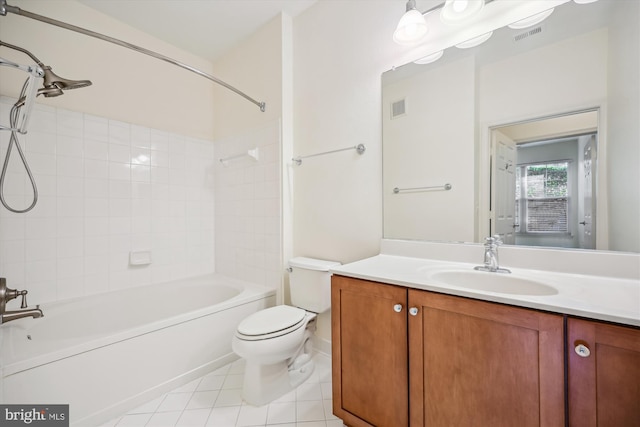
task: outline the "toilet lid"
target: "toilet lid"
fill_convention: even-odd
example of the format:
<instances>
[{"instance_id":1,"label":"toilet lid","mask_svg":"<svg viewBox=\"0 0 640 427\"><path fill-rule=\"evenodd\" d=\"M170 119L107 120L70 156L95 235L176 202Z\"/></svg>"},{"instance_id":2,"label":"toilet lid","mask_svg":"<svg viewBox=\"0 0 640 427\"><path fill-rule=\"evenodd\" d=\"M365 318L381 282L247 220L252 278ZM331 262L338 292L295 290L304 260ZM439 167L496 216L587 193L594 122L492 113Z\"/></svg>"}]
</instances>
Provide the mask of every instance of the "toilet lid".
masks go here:
<instances>
[{"instance_id":1,"label":"toilet lid","mask_svg":"<svg viewBox=\"0 0 640 427\"><path fill-rule=\"evenodd\" d=\"M280 305L259 311L249 316L240 323L237 330L241 334L247 336L257 336L270 334L288 329L297 325L304 320L306 312L298 308L284 305Z\"/></svg>"}]
</instances>

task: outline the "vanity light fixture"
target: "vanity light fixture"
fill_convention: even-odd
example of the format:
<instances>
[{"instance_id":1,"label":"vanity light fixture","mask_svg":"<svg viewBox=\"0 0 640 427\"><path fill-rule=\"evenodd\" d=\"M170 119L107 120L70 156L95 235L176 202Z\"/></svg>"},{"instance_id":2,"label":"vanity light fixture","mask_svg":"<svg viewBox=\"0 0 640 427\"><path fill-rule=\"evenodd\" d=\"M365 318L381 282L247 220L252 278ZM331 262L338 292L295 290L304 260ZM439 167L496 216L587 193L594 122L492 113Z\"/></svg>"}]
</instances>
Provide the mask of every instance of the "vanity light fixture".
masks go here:
<instances>
[{"instance_id":1,"label":"vanity light fixture","mask_svg":"<svg viewBox=\"0 0 640 427\"><path fill-rule=\"evenodd\" d=\"M455 45L457 48L464 49L475 47L483 43L489 39L492 35L493 31L481 35L473 38L461 43Z\"/></svg>"},{"instance_id":2,"label":"vanity light fixture","mask_svg":"<svg viewBox=\"0 0 640 427\"><path fill-rule=\"evenodd\" d=\"M406 12L401 18L393 35L393 40L397 43L403 45L410 45L421 41L427 33L428 29L425 18L421 12L417 10L415 0L408 0L406 6Z\"/></svg>"},{"instance_id":3,"label":"vanity light fixture","mask_svg":"<svg viewBox=\"0 0 640 427\"><path fill-rule=\"evenodd\" d=\"M406 4L406 12L401 18L397 26L392 39L397 43L403 45L413 45L423 40L428 31L426 17L431 13L440 10L440 20L446 24L455 24L460 23L474 15L482 9L485 4L495 0L448 0L424 12L417 10L415 0L408 0Z\"/></svg>"},{"instance_id":4,"label":"vanity light fixture","mask_svg":"<svg viewBox=\"0 0 640 427\"><path fill-rule=\"evenodd\" d=\"M575 3L580 4L587 4L592 3L597 1L599 0L574 0Z\"/></svg>"},{"instance_id":5,"label":"vanity light fixture","mask_svg":"<svg viewBox=\"0 0 640 427\"><path fill-rule=\"evenodd\" d=\"M444 53L444 50L440 50L440 51L430 54L415 61L413 62L416 64L420 65L424 65L429 64L436 61L442 57Z\"/></svg>"},{"instance_id":6,"label":"vanity light fixture","mask_svg":"<svg viewBox=\"0 0 640 427\"><path fill-rule=\"evenodd\" d=\"M479 12L483 8L485 1L483 0L446 0L446 1L440 13L440 18L443 23L448 24L457 24L469 18Z\"/></svg>"},{"instance_id":7,"label":"vanity light fixture","mask_svg":"<svg viewBox=\"0 0 640 427\"><path fill-rule=\"evenodd\" d=\"M508 25L509 28L516 29L523 29L537 24L543 21L553 13L554 8L552 8L534 15L524 19L520 20Z\"/></svg>"}]
</instances>

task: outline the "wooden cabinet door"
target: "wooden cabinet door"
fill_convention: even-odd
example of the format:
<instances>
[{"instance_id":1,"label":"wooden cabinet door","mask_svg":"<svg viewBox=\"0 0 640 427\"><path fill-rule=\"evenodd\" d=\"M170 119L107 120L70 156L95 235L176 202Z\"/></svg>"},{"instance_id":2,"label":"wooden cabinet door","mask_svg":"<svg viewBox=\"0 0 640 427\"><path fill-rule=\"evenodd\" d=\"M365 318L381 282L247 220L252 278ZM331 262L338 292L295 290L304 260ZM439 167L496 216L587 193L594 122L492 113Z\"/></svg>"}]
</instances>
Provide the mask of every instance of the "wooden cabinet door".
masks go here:
<instances>
[{"instance_id":1,"label":"wooden cabinet door","mask_svg":"<svg viewBox=\"0 0 640 427\"><path fill-rule=\"evenodd\" d=\"M333 412L349 427L371 426L380 427L408 427L408 386L407 321L406 306L407 292L405 288L338 276L332 276L332 353L333 375Z\"/></svg>"},{"instance_id":2,"label":"wooden cabinet door","mask_svg":"<svg viewBox=\"0 0 640 427\"><path fill-rule=\"evenodd\" d=\"M410 403L410 422L412 427L529 427L564 427L564 360L563 317L522 308L409 289L409 308L417 308L417 314L409 316Z\"/></svg>"},{"instance_id":3,"label":"wooden cabinet door","mask_svg":"<svg viewBox=\"0 0 640 427\"><path fill-rule=\"evenodd\" d=\"M640 330L636 328L617 326L591 321L568 318L568 367L569 425L573 427L640 427Z\"/></svg>"}]
</instances>

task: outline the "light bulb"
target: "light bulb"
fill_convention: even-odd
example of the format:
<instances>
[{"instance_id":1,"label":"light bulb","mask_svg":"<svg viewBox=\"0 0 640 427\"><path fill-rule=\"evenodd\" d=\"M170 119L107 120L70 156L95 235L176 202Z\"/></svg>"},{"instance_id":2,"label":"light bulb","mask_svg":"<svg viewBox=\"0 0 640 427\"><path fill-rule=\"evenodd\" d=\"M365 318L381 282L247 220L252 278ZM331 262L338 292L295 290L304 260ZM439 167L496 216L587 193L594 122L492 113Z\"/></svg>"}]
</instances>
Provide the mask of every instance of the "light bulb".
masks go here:
<instances>
[{"instance_id":1,"label":"light bulb","mask_svg":"<svg viewBox=\"0 0 640 427\"><path fill-rule=\"evenodd\" d=\"M445 4L440 12L440 18L442 22L449 24L455 24L465 20L471 17L480 11L484 5L484 0L446 0Z\"/></svg>"},{"instance_id":2,"label":"light bulb","mask_svg":"<svg viewBox=\"0 0 640 427\"><path fill-rule=\"evenodd\" d=\"M410 45L418 42L427 34L428 30L424 16L417 9L411 9L404 14L400 20L393 36L393 40L397 43L403 45Z\"/></svg>"}]
</instances>

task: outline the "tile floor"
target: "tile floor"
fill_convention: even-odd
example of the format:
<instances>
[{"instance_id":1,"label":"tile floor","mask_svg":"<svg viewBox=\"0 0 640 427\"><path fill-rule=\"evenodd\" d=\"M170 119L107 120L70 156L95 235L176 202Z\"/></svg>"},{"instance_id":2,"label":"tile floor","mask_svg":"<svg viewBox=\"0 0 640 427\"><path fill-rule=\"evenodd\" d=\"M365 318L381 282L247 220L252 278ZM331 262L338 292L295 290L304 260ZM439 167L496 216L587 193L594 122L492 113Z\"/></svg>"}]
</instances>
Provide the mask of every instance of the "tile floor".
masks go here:
<instances>
[{"instance_id":1,"label":"tile floor","mask_svg":"<svg viewBox=\"0 0 640 427\"><path fill-rule=\"evenodd\" d=\"M236 361L192 382L163 395L103 425L102 427L238 427L258 426L279 427L343 427L341 420L332 415L331 376L331 362L328 356L317 353L313 358L315 362L315 371L309 379L295 390L267 405L260 407L250 406L242 401L241 392L244 369L244 360Z\"/></svg>"}]
</instances>

